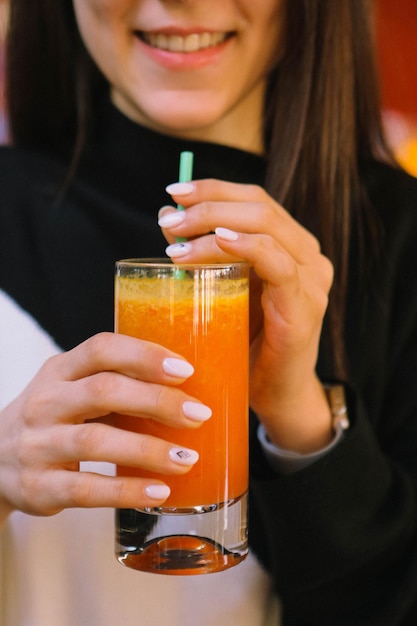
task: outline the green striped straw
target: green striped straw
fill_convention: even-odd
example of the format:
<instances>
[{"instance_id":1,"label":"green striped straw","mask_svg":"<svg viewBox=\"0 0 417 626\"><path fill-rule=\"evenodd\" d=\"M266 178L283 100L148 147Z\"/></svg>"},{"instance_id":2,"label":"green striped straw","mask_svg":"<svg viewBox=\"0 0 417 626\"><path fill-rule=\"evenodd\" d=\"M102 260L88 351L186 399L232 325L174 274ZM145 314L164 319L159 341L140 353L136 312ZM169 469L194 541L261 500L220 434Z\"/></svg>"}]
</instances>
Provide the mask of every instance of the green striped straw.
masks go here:
<instances>
[{"instance_id":1,"label":"green striped straw","mask_svg":"<svg viewBox=\"0 0 417 626\"><path fill-rule=\"evenodd\" d=\"M193 168L194 156L193 152L189 151L184 151L180 153L179 170L179 182L189 182L192 180L193 172ZM177 237L176 240L177 243L185 242L187 238L181 237ZM177 206L177 210L185 210L185 207L179 204Z\"/></svg>"}]
</instances>

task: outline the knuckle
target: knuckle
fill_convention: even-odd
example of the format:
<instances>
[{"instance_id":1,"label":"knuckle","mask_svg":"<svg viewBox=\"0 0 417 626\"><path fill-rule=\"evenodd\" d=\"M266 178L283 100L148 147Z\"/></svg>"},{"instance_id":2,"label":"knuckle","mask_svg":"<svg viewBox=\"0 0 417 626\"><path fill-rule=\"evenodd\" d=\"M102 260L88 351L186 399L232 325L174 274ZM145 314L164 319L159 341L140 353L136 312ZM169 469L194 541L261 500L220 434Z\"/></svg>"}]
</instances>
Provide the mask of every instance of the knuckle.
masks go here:
<instances>
[{"instance_id":1,"label":"knuckle","mask_svg":"<svg viewBox=\"0 0 417 626\"><path fill-rule=\"evenodd\" d=\"M309 295L309 299L310 305L308 309L310 313L310 317L312 322L315 326L322 326L324 316L328 306L329 299L328 292L324 290L321 286L316 284L310 288Z\"/></svg>"},{"instance_id":2,"label":"knuckle","mask_svg":"<svg viewBox=\"0 0 417 626\"><path fill-rule=\"evenodd\" d=\"M81 424L74 428L72 432L72 442L80 458L89 458L93 451L96 456L98 450L102 448L103 441L105 434L99 424Z\"/></svg>"},{"instance_id":3,"label":"knuckle","mask_svg":"<svg viewBox=\"0 0 417 626\"><path fill-rule=\"evenodd\" d=\"M245 193L248 200L252 201L256 200L260 200L266 203L266 199L268 198L268 194L266 192L261 186L254 184L246 184L245 187Z\"/></svg>"},{"instance_id":4,"label":"knuckle","mask_svg":"<svg viewBox=\"0 0 417 626\"><path fill-rule=\"evenodd\" d=\"M253 236L250 240L251 250L253 257L257 259L263 259L266 254L267 249L271 251L276 247L276 243L270 235L262 234L264 235L257 235Z\"/></svg>"},{"instance_id":5,"label":"knuckle","mask_svg":"<svg viewBox=\"0 0 417 626\"><path fill-rule=\"evenodd\" d=\"M282 252L280 260L280 272L282 280L286 282L292 282L299 279L299 269L297 264L295 260L289 255Z\"/></svg>"},{"instance_id":6,"label":"knuckle","mask_svg":"<svg viewBox=\"0 0 417 626\"><path fill-rule=\"evenodd\" d=\"M45 498L45 495L48 491L42 472L30 470L21 471L19 483L19 496L22 503L22 509L41 513L43 515L50 515L49 504L46 500L51 498Z\"/></svg>"},{"instance_id":7,"label":"knuckle","mask_svg":"<svg viewBox=\"0 0 417 626\"><path fill-rule=\"evenodd\" d=\"M135 457L143 463L151 457L153 449L155 448L155 440L149 436L143 435L139 435L135 442Z\"/></svg>"},{"instance_id":8,"label":"knuckle","mask_svg":"<svg viewBox=\"0 0 417 626\"><path fill-rule=\"evenodd\" d=\"M75 472L73 479L68 486L66 496L66 506L69 507L89 506L92 500L94 489L93 490L94 480L88 480L89 476L85 473L81 472Z\"/></svg>"},{"instance_id":9,"label":"knuckle","mask_svg":"<svg viewBox=\"0 0 417 626\"><path fill-rule=\"evenodd\" d=\"M100 372L85 379L83 383L88 397L93 398L95 406L105 408L106 399L113 398L118 395L120 387L119 377L115 374L110 372Z\"/></svg>"},{"instance_id":10,"label":"knuckle","mask_svg":"<svg viewBox=\"0 0 417 626\"><path fill-rule=\"evenodd\" d=\"M216 207L216 203L212 201L208 200L202 203L201 203L199 207L200 213L201 218L205 221L209 222L212 220Z\"/></svg>"},{"instance_id":11,"label":"knuckle","mask_svg":"<svg viewBox=\"0 0 417 626\"><path fill-rule=\"evenodd\" d=\"M19 443L16 458L17 464L21 472L23 478L27 473L29 479L31 476L31 471L27 471L27 468L32 468L34 459L34 437L29 435L25 433L22 433L19 439Z\"/></svg>"},{"instance_id":12,"label":"knuckle","mask_svg":"<svg viewBox=\"0 0 417 626\"><path fill-rule=\"evenodd\" d=\"M312 286L309 293L309 299L310 305L308 308L312 322L318 325L322 325L324 315L326 311L328 304L328 300L329 300L327 292L323 290L320 286L316 285L314 287Z\"/></svg>"},{"instance_id":13,"label":"knuckle","mask_svg":"<svg viewBox=\"0 0 417 626\"><path fill-rule=\"evenodd\" d=\"M153 401L152 405L158 415L166 414L168 407L173 407L173 399L171 390L167 387L163 385L155 385L153 388Z\"/></svg>"},{"instance_id":14,"label":"knuckle","mask_svg":"<svg viewBox=\"0 0 417 626\"><path fill-rule=\"evenodd\" d=\"M153 359L160 358L162 359L165 354L165 349L157 343L151 341L145 340L137 340L135 343L135 358L138 363L142 363L145 362L151 366L153 363Z\"/></svg>"},{"instance_id":15,"label":"knuckle","mask_svg":"<svg viewBox=\"0 0 417 626\"><path fill-rule=\"evenodd\" d=\"M265 201L256 203L257 208L262 218L263 223L268 224L273 224L276 219L276 211L274 206L269 202Z\"/></svg>"},{"instance_id":16,"label":"knuckle","mask_svg":"<svg viewBox=\"0 0 417 626\"><path fill-rule=\"evenodd\" d=\"M66 507L83 507L90 508L93 506L118 506L123 505L125 481L122 479L99 476L86 472L75 472L66 494Z\"/></svg>"},{"instance_id":17,"label":"knuckle","mask_svg":"<svg viewBox=\"0 0 417 626\"><path fill-rule=\"evenodd\" d=\"M153 399L155 406L164 407L169 400L168 396L170 395L169 388L164 385L155 385L152 387L153 393Z\"/></svg>"},{"instance_id":18,"label":"knuckle","mask_svg":"<svg viewBox=\"0 0 417 626\"><path fill-rule=\"evenodd\" d=\"M87 358L92 361L100 363L102 361L105 354L111 347L113 343L114 339L114 333L104 332L103 333L99 333L89 338L84 344L85 349Z\"/></svg>"},{"instance_id":19,"label":"knuckle","mask_svg":"<svg viewBox=\"0 0 417 626\"><path fill-rule=\"evenodd\" d=\"M38 387L27 395L23 403L23 408L22 415L24 423L29 427L36 426L49 411L51 400L49 393L45 388Z\"/></svg>"},{"instance_id":20,"label":"knuckle","mask_svg":"<svg viewBox=\"0 0 417 626\"><path fill-rule=\"evenodd\" d=\"M325 256L321 254L320 257L320 264L322 275L324 279L325 287L328 292L333 282L334 276L334 267L331 261Z\"/></svg>"},{"instance_id":21,"label":"knuckle","mask_svg":"<svg viewBox=\"0 0 417 626\"><path fill-rule=\"evenodd\" d=\"M127 485L128 484L125 479L116 478L114 479L106 479L105 493L103 489L96 487L95 485L95 493L108 502L112 502L115 506L123 508L124 503L129 503L128 497L129 495L129 491ZM137 498L135 498L135 506L137 501Z\"/></svg>"},{"instance_id":22,"label":"knuckle","mask_svg":"<svg viewBox=\"0 0 417 626\"><path fill-rule=\"evenodd\" d=\"M62 354L53 355L46 359L39 370L39 374L44 376L50 377L52 373L58 369L58 364L62 357Z\"/></svg>"},{"instance_id":23,"label":"knuckle","mask_svg":"<svg viewBox=\"0 0 417 626\"><path fill-rule=\"evenodd\" d=\"M188 422L184 417L182 409L182 405L185 397L180 390L167 387L163 385L155 385L153 389L153 394L150 406L152 407L147 416L150 417L154 417L164 423L168 424L174 428L179 427Z\"/></svg>"}]
</instances>

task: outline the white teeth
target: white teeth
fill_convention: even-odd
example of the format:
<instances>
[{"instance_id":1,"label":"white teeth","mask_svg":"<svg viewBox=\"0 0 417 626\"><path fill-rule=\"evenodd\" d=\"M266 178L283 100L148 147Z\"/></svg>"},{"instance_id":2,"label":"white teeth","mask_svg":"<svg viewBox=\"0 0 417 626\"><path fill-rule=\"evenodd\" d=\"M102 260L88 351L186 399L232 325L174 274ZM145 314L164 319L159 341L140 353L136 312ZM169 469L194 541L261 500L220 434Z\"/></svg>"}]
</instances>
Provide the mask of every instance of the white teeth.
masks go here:
<instances>
[{"instance_id":1,"label":"white teeth","mask_svg":"<svg viewBox=\"0 0 417 626\"><path fill-rule=\"evenodd\" d=\"M196 34L196 33L185 36L177 35L167 35L159 33L143 33L142 36L145 41L150 45L157 48L173 52L193 52L213 46L218 45L226 39L227 35L226 33L207 33Z\"/></svg>"}]
</instances>

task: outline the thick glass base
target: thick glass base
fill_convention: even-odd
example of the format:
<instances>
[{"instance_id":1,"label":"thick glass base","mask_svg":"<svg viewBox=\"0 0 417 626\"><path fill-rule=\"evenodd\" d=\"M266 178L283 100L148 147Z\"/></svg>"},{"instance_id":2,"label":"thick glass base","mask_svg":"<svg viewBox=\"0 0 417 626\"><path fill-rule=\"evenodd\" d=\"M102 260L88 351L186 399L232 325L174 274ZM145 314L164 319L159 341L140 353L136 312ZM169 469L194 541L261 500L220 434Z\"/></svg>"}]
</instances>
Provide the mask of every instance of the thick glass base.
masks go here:
<instances>
[{"instance_id":1,"label":"thick glass base","mask_svg":"<svg viewBox=\"0 0 417 626\"><path fill-rule=\"evenodd\" d=\"M186 509L160 508L143 510L123 509L116 510L116 555L120 563L133 569L153 573L173 575L193 575L217 572L230 568L244 560L248 552L247 529L247 492L238 499L219 505L211 505Z\"/></svg>"}]
</instances>

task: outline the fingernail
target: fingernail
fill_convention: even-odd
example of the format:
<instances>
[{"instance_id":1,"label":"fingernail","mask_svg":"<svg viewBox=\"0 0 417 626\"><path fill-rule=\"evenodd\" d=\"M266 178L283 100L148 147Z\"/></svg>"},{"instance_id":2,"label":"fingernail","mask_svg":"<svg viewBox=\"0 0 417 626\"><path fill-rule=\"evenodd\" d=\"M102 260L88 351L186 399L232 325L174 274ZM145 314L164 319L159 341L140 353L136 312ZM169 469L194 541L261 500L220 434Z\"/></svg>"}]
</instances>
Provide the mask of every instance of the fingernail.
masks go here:
<instances>
[{"instance_id":1,"label":"fingernail","mask_svg":"<svg viewBox=\"0 0 417 626\"><path fill-rule=\"evenodd\" d=\"M203 404L190 401L185 401L183 404L183 411L184 415L190 419L195 421L202 422L206 421L212 416L212 412L210 408Z\"/></svg>"},{"instance_id":2,"label":"fingernail","mask_svg":"<svg viewBox=\"0 0 417 626\"><path fill-rule=\"evenodd\" d=\"M177 447L170 449L169 453L169 457L171 461L175 463L180 465L189 466L193 465L197 462L199 458L199 454L195 451L190 449Z\"/></svg>"},{"instance_id":3,"label":"fingernail","mask_svg":"<svg viewBox=\"0 0 417 626\"><path fill-rule=\"evenodd\" d=\"M179 258L188 254L191 250L191 244L187 243L176 243L167 247L165 251L167 255L173 258Z\"/></svg>"},{"instance_id":4,"label":"fingernail","mask_svg":"<svg viewBox=\"0 0 417 626\"><path fill-rule=\"evenodd\" d=\"M158 221L159 226L164 227L171 227L176 226L180 224L184 221L185 217L185 211L177 211L160 217Z\"/></svg>"},{"instance_id":5,"label":"fingernail","mask_svg":"<svg viewBox=\"0 0 417 626\"><path fill-rule=\"evenodd\" d=\"M176 207L172 205L165 205L161 207L158 212L158 218L162 217L163 215L167 213L167 211L171 213L172 211L176 209Z\"/></svg>"},{"instance_id":6,"label":"fingernail","mask_svg":"<svg viewBox=\"0 0 417 626\"><path fill-rule=\"evenodd\" d=\"M165 373L171 376L182 378L186 378L190 377L194 373L194 369L192 365L186 361L181 359L173 358L168 357L163 360L162 366Z\"/></svg>"},{"instance_id":7,"label":"fingernail","mask_svg":"<svg viewBox=\"0 0 417 626\"><path fill-rule=\"evenodd\" d=\"M187 195L191 194L194 190L194 184L190 182L177 182L169 185L165 188L166 192L171 195Z\"/></svg>"},{"instance_id":8,"label":"fingernail","mask_svg":"<svg viewBox=\"0 0 417 626\"><path fill-rule=\"evenodd\" d=\"M159 500L164 500L168 498L171 492L169 487L167 485L157 484L152 485L148 485L144 490L147 496L152 499Z\"/></svg>"},{"instance_id":9,"label":"fingernail","mask_svg":"<svg viewBox=\"0 0 417 626\"><path fill-rule=\"evenodd\" d=\"M239 238L239 234L232 230L225 228L219 227L215 229L215 233L218 237L227 241L235 241Z\"/></svg>"}]
</instances>

